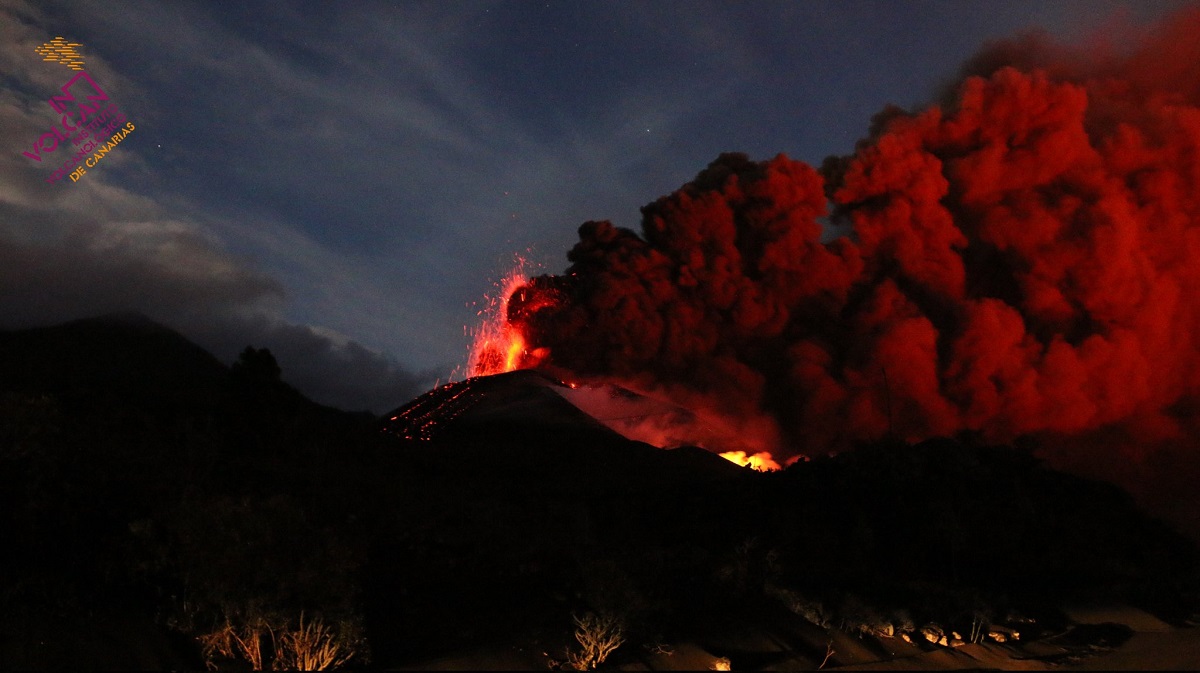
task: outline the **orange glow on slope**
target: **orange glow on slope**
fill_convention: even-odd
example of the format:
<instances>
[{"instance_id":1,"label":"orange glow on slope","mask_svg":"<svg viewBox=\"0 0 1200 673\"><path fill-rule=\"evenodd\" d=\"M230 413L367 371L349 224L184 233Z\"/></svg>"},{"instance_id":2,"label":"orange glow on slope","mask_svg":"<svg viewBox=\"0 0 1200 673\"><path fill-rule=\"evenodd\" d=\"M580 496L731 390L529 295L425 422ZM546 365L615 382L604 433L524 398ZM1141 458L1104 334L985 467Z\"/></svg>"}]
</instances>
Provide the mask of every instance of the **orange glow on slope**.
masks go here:
<instances>
[{"instance_id":1,"label":"orange glow on slope","mask_svg":"<svg viewBox=\"0 0 1200 673\"><path fill-rule=\"evenodd\" d=\"M745 451L732 451L718 454L723 458L743 467L747 466L759 471L776 471L781 469L779 463L775 461L770 453L766 452L761 452L748 456Z\"/></svg>"},{"instance_id":2,"label":"orange glow on slope","mask_svg":"<svg viewBox=\"0 0 1200 673\"><path fill-rule=\"evenodd\" d=\"M529 278L524 269L526 261L518 257L518 264L497 285L499 290L496 296L486 296L487 305L478 312L481 322L474 332L467 367L468 376L477 376L497 374L531 366L539 360L538 353L528 351L525 338L518 326L508 321L509 300L513 293L528 283Z\"/></svg>"},{"instance_id":3,"label":"orange glow on slope","mask_svg":"<svg viewBox=\"0 0 1200 673\"><path fill-rule=\"evenodd\" d=\"M522 359L526 352L525 345L525 341L523 335L516 329L510 327L507 331L509 335L509 343L505 354L503 371L512 371L518 368Z\"/></svg>"}]
</instances>

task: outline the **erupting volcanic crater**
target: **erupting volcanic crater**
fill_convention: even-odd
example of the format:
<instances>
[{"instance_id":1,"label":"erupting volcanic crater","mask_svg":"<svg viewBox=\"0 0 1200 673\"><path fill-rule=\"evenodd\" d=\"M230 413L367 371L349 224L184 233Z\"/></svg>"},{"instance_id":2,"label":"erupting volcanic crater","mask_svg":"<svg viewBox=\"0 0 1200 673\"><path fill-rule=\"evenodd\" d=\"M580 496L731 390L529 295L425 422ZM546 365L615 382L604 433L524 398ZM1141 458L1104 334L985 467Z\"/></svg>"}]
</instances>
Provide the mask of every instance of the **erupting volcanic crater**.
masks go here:
<instances>
[{"instance_id":1,"label":"erupting volcanic crater","mask_svg":"<svg viewBox=\"0 0 1200 673\"><path fill-rule=\"evenodd\" d=\"M507 277L478 335L469 370L477 376L537 366L577 385L562 396L622 433L662 446L689 442L771 466L891 438L911 443L942 436L1030 446L1060 466L1117 481L1189 529L1200 531L1200 510L1188 484L1200 475L1200 264L1200 45L1200 13L1192 10L1118 54L1100 57L1033 38L992 45L964 66L962 78L934 104L912 112L890 107L878 114L852 155L829 157L817 168L782 154L763 161L723 153L685 185L643 207L638 232L597 220L583 223L563 274ZM613 384L638 395L613 394Z\"/></svg>"},{"instance_id":2,"label":"erupting volcanic crater","mask_svg":"<svg viewBox=\"0 0 1200 673\"><path fill-rule=\"evenodd\" d=\"M472 378L447 384L388 415L388 431L402 438L428 440L465 412L467 421L509 414L534 424L554 423L564 418L560 397L591 421L596 421L628 439L669 449L687 446L708 448L735 464L761 469L781 469L770 453L776 439L773 420L763 417L706 412L702 398L698 407L687 407L688 399L699 399L682 391L639 390L637 378L617 381L610 377L583 377L549 362L549 348L531 348L525 335L525 321L541 311L554 308L561 298L535 288L525 270L526 260L519 259L515 268L497 283L498 293L487 298L487 306L478 313L481 321L474 331L466 368ZM526 386L504 386L504 394L478 379L517 371L537 373L526 378L538 392ZM519 403L496 401L503 394L522 399ZM552 390L559 397L548 400L543 391ZM491 409L498 406L506 410L499 414ZM578 414L570 412L564 416L579 418Z\"/></svg>"}]
</instances>

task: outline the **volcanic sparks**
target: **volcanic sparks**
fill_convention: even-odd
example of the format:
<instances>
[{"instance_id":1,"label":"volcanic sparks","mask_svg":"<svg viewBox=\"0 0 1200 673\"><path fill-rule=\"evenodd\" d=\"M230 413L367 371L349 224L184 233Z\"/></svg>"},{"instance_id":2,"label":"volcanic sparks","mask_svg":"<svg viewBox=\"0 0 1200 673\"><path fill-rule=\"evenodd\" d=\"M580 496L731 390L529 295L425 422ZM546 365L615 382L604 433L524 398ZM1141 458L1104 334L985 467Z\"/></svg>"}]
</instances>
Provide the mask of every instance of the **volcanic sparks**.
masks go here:
<instances>
[{"instance_id":1,"label":"volcanic sparks","mask_svg":"<svg viewBox=\"0 0 1200 673\"><path fill-rule=\"evenodd\" d=\"M546 349L529 352L525 337L519 325L513 322L510 315L510 299L529 283L529 277L524 271L527 261L518 257L516 266L495 285L499 288L498 294L486 296L487 306L478 312L482 322L474 331L467 367L470 376L483 376L508 372L535 365Z\"/></svg>"}]
</instances>

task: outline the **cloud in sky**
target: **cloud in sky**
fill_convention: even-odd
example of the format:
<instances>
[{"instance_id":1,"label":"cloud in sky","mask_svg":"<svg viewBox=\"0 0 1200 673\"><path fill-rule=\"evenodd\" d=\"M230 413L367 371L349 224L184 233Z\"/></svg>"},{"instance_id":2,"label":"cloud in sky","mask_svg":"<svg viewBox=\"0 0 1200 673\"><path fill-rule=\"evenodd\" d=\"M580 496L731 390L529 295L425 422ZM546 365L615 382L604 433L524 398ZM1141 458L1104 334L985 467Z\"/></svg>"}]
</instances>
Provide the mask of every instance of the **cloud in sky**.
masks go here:
<instances>
[{"instance_id":1,"label":"cloud in sky","mask_svg":"<svg viewBox=\"0 0 1200 673\"><path fill-rule=\"evenodd\" d=\"M123 167L139 170L134 148L121 145L79 181L48 184L45 179L75 150L60 148L37 163L23 155L37 138L58 123L61 116L45 102L72 74L61 67L30 58L34 46L49 35L19 19L38 16L35 12L22 13L10 10L0 30L3 63L7 77L18 84L4 89L0 133L0 174L0 280L0 297L6 322L16 325L71 319L83 313L138 308L160 315L251 306L261 300L282 295L280 284L224 250L216 236L181 213L164 208L153 199L125 188L110 175ZM104 87L111 81L130 88L100 57L89 54L90 67Z\"/></svg>"},{"instance_id":2,"label":"cloud in sky","mask_svg":"<svg viewBox=\"0 0 1200 673\"><path fill-rule=\"evenodd\" d=\"M45 179L69 154L62 148L40 166L21 153L59 118L45 101L70 77L66 68L33 58L35 46L51 33L37 27L48 20L38 10L19 4L5 7L0 36L0 54L9 83L0 100L0 158L0 313L4 329L49 324L85 316L135 310L178 328L228 362L248 343L272 348L285 369L285 377L319 401L349 408L382 411L420 391L426 377L405 369L396 360L322 328L289 322L280 310L287 298L283 283L246 254L231 251L214 219L196 214L196 205L177 193L154 199L126 187L124 177L144 178L146 144L121 144L76 183L47 184ZM139 121L135 106L124 101L145 98L100 55L88 53L88 69L130 117ZM291 253L301 248L293 241Z\"/></svg>"}]
</instances>

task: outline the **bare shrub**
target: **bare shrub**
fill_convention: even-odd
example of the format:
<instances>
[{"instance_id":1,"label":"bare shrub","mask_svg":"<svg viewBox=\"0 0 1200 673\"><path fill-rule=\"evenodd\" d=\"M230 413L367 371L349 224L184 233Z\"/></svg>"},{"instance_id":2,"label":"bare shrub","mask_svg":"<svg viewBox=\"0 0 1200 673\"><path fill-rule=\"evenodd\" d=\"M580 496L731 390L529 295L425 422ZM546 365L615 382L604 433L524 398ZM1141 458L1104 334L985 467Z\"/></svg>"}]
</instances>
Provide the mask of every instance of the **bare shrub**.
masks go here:
<instances>
[{"instance_id":1,"label":"bare shrub","mask_svg":"<svg viewBox=\"0 0 1200 673\"><path fill-rule=\"evenodd\" d=\"M973 644L981 642L987 634L987 627L990 622L989 616L982 611L977 610L972 613L972 619L971 630L968 642Z\"/></svg>"},{"instance_id":2,"label":"bare shrub","mask_svg":"<svg viewBox=\"0 0 1200 673\"><path fill-rule=\"evenodd\" d=\"M643 647L649 654L656 655L673 656L674 652L674 647L666 643L655 642L644 644Z\"/></svg>"},{"instance_id":3,"label":"bare shrub","mask_svg":"<svg viewBox=\"0 0 1200 673\"><path fill-rule=\"evenodd\" d=\"M334 632L327 627L321 619L317 618L306 623L302 612L297 629L285 631L276 642L276 655L272 667L276 670L299 670L306 671L325 670L342 666L354 655L354 651L341 643Z\"/></svg>"},{"instance_id":4,"label":"bare shrub","mask_svg":"<svg viewBox=\"0 0 1200 673\"><path fill-rule=\"evenodd\" d=\"M226 623L223 628L197 637L197 639L201 645L202 655L209 670L218 670L215 660L219 657L233 660L235 656L232 635L233 630L230 624Z\"/></svg>"},{"instance_id":5,"label":"bare shrub","mask_svg":"<svg viewBox=\"0 0 1200 673\"><path fill-rule=\"evenodd\" d=\"M269 626L261 620L235 627L228 619L221 628L196 638L200 642L207 669L218 670L217 659L233 660L240 656L256 671L264 670L263 665L262 640L264 631L269 632Z\"/></svg>"},{"instance_id":6,"label":"bare shrub","mask_svg":"<svg viewBox=\"0 0 1200 673\"><path fill-rule=\"evenodd\" d=\"M827 649L824 657L820 665L818 666L818 670L822 670L827 665L829 661L836 653L833 647L833 642L831 638L827 643Z\"/></svg>"},{"instance_id":7,"label":"bare shrub","mask_svg":"<svg viewBox=\"0 0 1200 673\"><path fill-rule=\"evenodd\" d=\"M259 621L255 623L243 626L240 633L231 629L232 638L243 658L251 664L252 670L259 671L263 670L262 638L264 630L270 631L265 622Z\"/></svg>"},{"instance_id":8,"label":"bare shrub","mask_svg":"<svg viewBox=\"0 0 1200 673\"><path fill-rule=\"evenodd\" d=\"M198 637L207 668L218 671L222 663L243 667L248 664L251 670L324 670L345 665L357 652L319 618L307 622L302 612L296 629L290 628L284 620L278 620L274 627L266 620L261 618L235 626L231 620L226 620L222 628ZM270 638L270 646L264 650L264 640ZM239 658L246 664L236 664Z\"/></svg>"},{"instance_id":9,"label":"bare shrub","mask_svg":"<svg viewBox=\"0 0 1200 673\"><path fill-rule=\"evenodd\" d=\"M572 614L576 629L574 635L580 646L580 651L568 653L568 663L576 670L587 670L594 669L625 641L623 620L609 613L594 614L590 612L582 617Z\"/></svg>"}]
</instances>

